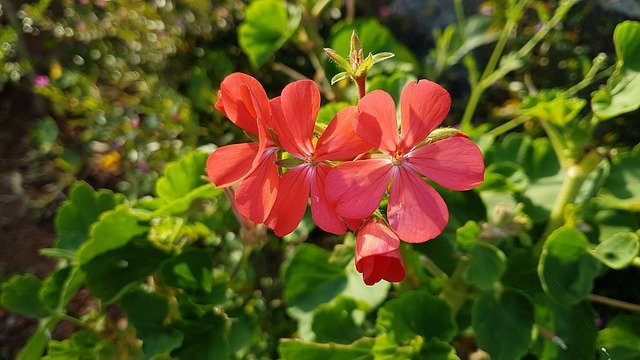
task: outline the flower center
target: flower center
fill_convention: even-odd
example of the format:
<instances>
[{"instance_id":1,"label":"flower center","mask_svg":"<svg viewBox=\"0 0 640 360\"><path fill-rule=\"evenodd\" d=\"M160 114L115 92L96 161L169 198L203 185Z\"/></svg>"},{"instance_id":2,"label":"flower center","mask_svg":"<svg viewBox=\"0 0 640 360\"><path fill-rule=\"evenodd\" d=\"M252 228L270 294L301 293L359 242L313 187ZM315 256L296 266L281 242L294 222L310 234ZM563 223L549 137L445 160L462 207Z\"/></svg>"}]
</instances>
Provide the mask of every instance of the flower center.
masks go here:
<instances>
[{"instance_id":1,"label":"flower center","mask_svg":"<svg viewBox=\"0 0 640 360\"><path fill-rule=\"evenodd\" d=\"M305 161L305 162L310 164L312 165L316 165L318 162L317 158L315 154L310 154L312 155L309 155Z\"/></svg>"},{"instance_id":2,"label":"flower center","mask_svg":"<svg viewBox=\"0 0 640 360\"><path fill-rule=\"evenodd\" d=\"M405 159L405 157L404 155L397 152L393 154L391 158L392 163L394 166L398 166L402 164Z\"/></svg>"}]
</instances>

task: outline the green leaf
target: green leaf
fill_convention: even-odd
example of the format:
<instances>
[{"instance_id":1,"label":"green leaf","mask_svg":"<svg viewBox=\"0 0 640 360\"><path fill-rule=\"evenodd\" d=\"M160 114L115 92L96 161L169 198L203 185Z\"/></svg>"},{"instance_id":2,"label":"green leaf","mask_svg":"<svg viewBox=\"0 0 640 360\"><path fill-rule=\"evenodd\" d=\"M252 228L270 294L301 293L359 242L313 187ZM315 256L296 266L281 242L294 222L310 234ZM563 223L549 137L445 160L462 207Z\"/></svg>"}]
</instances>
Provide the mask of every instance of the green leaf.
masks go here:
<instances>
[{"instance_id":1,"label":"green leaf","mask_svg":"<svg viewBox=\"0 0 640 360\"><path fill-rule=\"evenodd\" d=\"M431 339L423 344L418 355L413 358L421 360L460 360L456 353L456 349L451 345L447 342L437 339Z\"/></svg>"},{"instance_id":2,"label":"green leaf","mask_svg":"<svg viewBox=\"0 0 640 360\"><path fill-rule=\"evenodd\" d=\"M152 359L157 358L156 355L163 355L168 354L172 351L180 347L183 341L184 337L183 333L177 329L169 328L147 333L142 338L143 344L141 345L146 359ZM160 359L165 358L161 356Z\"/></svg>"},{"instance_id":3,"label":"green leaf","mask_svg":"<svg viewBox=\"0 0 640 360\"><path fill-rule=\"evenodd\" d=\"M613 360L622 359L635 360L640 358L640 316L621 315L615 318L608 323L606 328L600 331L597 336L597 340L598 348L605 350L609 357L601 357L604 359L609 359Z\"/></svg>"},{"instance_id":4,"label":"green leaf","mask_svg":"<svg viewBox=\"0 0 640 360\"><path fill-rule=\"evenodd\" d=\"M205 166L208 155L200 151L194 151L182 157L178 160L170 163L166 166L163 176L158 179L155 190L158 197L167 202L179 199L187 195L192 191L203 185L208 183L203 177L205 174Z\"/></svg>"},{"instance_id":5,"label":"green leaf","mask_svg":"<svg viewBox=\"0 0 640 360\"><path fill-rule=\"evenodd\" d=\"M127 314L127 318L136 329L138 337L143 340L143 351L147 359L154 357L155 355L166 354L180 346L183 340L183 333L176 329L165 327L165 320L169 312L169 303L165 295L154 292L149 292L138 288L124 294L120 300L120 304L124 309Z\"/></svg>"},{"instance_id":6,"label":"green leaf","mask_svg":"<svg viewBox=\"0 0 640 360\"><path fill-rule=\"evenodd\" d=\"M316 122L317 123L328 125L337 113L341 110L350 104L346 102L338 102L336 103L329 103L322 106L320 108Z\"/></svg>"},{"instance_id":7,"label":"green leaf","mask_svg":"<svg viewBox=\"0 0 640 360\"><path fill-rule=\"evenodd\" d=\"M94 191L92 187L84 182L77 182L70 190L69 197L61 206L56 214L55 223L56 231L57 235L56 240L56 247L68 250L76 250L82 243L88 239L90 226L94 223L103 212L113 209L124 200L124 196L120 194L115 194L107 190Z\"/></svg>"},{"instance_id":8,"label":"green leaf","mask_svg":"<svg viewBox=\"0 0 640 360\"><path fill-rule=\"evenodd\" d=\"M629 265L638 254L638 250L640 249L640 241L639 237L636 233L626 232L622 233L618 233L608 238L596 246L596 248L590 253L596 258L609 267L615 269L621 269Z\"/></svg>"},{"instance_id":9,"label":"green leaf","mask_svg":"<svg viewBox=\"0 0 640 360\"><path fill-rule=\"evenodd\" d=\"M604 186L598 194L598 199L599 203L606 207L614 209L636 212L640 212L640 166L636 165L640 163L640 146L636 146L631 152L622 154L613 160L610 173L605 182Z\"/></svg>"},{"instance_id":10,"label":"green leaf","mask_svg":"<svg viewBox=\"0 0 640 360\"><path fill-rule=\"evenodd\" d=\"M575 305L563 305L555 303L542 295L536 298L536 322L538 329L537 350L540 360L560 360L591 359L595 348L597 329L595 321L596 314L588 302L584 301Z\"/></svg>"},{"instance_id":11,"label":"green leaf","mask_svg":"<svg viewBox=\"0 0 640 360\"><path fill-rule=\"evenodd\" d=\"M159 269L160 263L168 257L168 254L145 241L133 241L125 246L117 249L106 252L93 258L82 266L87 278L87 285L94 296L106 302L111 302L129 285L143 281L150 274Z\"/></svg>"},{"instance_id":12,"label":"green leaf","mask_svg":"<svg viewBox=\"0 0 640 360\"><path fill-rule=\"evenodd\" d=\"M545 242L538 269L538 273L544 290L555 301L565 304L576 304L586 298L593 288L593 282L600 269L599 262L589 254L587 238L579 231L569 226L565 226L553 232Z\"/></svg>"},{"instance_id":13,"label":"green leaf","mask_svg":"<svg viewBox=\"0 0 640 360\"><path fill-rule=\"evenodd\" d=\"M640 107L640 62L638 59L638 53L640 53L640 22L634 21L625 21L615 27L613 38L618 61L616 70L609 80L606 87L593 93L592 98L592 109L595 115L602 120L606 120L628 112L634 111Z\"/></svg>"},{"instance_id":14,"label":"green leaf","mask_svg":"<svg viewBox=\"0 0 640 360\"><path fill-rule=\"evenodd\" d=\"M418 63L412 52L405 47L402 43L395 39L389 30L380 23L377 19L369 18L362 18L352 21L341 21L332 26L331 31L331 35L328 41L329 47L333 49L339 54L346 58L350 53L351 38L354 31L356 32L362 46L364 54L389 52L396 53L394 57L379 64L376 68L384 70L384 72L393 73L398 71L403 72L411 72L416 68Z\"/></svg>"},{"instance_id":15,"label":"green leaf","mask_svg":"<svg viewBox=\"0 0 640 360\"><path fill-rule=\"evenodd\" d=\"M491 288L495 282L499 281L506 268L506 256L499 248L487 243L481 243L470 250L470 260L469 265L465 274L465 280L483 290L487 290Z\"/></svg>"},{"instance_id":16,"label":"green leaf","mask_svg":"<svg viewBox=\"0 0 640 360\"><path fill-rule=\"evenodd\" d=\"M535 118L549 122L562 127L574 120L586 104L586 100L574 97L568 98L562 92L555 90L546 90L527 97L523 100L520 110L522 113Z\"/></svg>"},{"instance_id":17,"label":"green leaf","mask_svg":"<svg viewBox=\"0 0 640 360\"><path fill-rule=\"evenodd\" d=\"M394 57L396 55L390 52L384 52L373 55L372 59L374 65L375 64Z\"/></svg>"},{"instance_id":18,"label":"green leaf","mask_svg":"<svg viewBox=\"0 0 640 360\"><path fill-rule=\"evenodd\" d=\"M89 241L85 242L80 248L77 255L80 265L85 264L97 256L126 245L132 239L147 232L149 227L139 225L138 220L125 205L104 213L91 229L91 235Z\"/></svg>"},{"instance_id":19,"label":"green leaf","mask_svg":"<svg viewBox=\"0 0 640 360\"><path fill-rule=\"evenodd\" d=\"M383 90L390 94L392 96L396 103L399 103L402 91L409 82L417 79L414 75L400 72L397 72L390 75L382 75L372 76L367 83L367 90L370 91L378 89Z\"/></svg>"},{"instance_id":20,"label":"green leaf","mask_svg":"<svg viewBox=\"0 0 640 360\"><path fill-rule=\"evenodd\" d=\"M444 299L430 294L425 291L409 291L392 300L388 301L378 311L376 323L376 327L386 331L392 335L398 344L402 345L410 343L418 336L426 340L437 338L446 341L450 341L456 333L456 325L453 320L450 307Z\"/></svg>"},{"instance_id":21,"label":"green leaf","mask_svg":"<svg viewBox=\"0 0 640 360\"><path fill-rule=\"evenodd\" d=\"M322 344L320 343L307 342L291 339L281 339L278 347L278 351L282 360L298 360L302 359L307 360L371 360L375 357L370 353L373 346L373 339L368 338L364 338L348 345L329 343Z\"/></svg>"},{"instance_id":22,"label":"green leaf","mask_svg":"<svg viewBox=\"0 0 640 360\"><path fill-rule=\"evenodd\" d=\"M58 270L45 279L39 292L39 296L47 308L52 311L62 311L67 305L76 291L84 284L85 276L83 272L77 267L67 267Z\"/></svg>"},{"instance_id":23,"label":"green leaf","mask_svg":"<svg viewBox=\"0 0 640 360\"><path fill-rule=\"evenodd\" d=\"M534 308L528 297L519 291L508 289L500 293L487 293L475 300L472 310L472 323L478 345L484 350L490 353L492 360L507 360L518 359L527 353L531 340L531 333L534 322Z\"/></svg>"},{"instance_id":24,"label":"green leaf","mask_svg":"<svg viewBox=\"0 0 640 360\"><path fill-rule=\"evenodd\" d=\"M73 334L70 339L59 341L50 341L48 348L47 355L42 358L43 360L78 359L95 359L95 360L112 358L116 349L114 343L108 339L100 339L92 330L83 330Z\"/></svg>"},{"instance_id":25,"label":"green leaf","mask_svg":"<svg viewBox=\"0 0 640 360\"><path fill-rule=\"evenodd\" d=\"M288 9L284 1L274 0L256 0L251 2L245 11L245 18L238 28L238 37L239 45L247 55L253 67L257 68L266 62L273 53L285 44L288 39L298 28L301 18L301 14L298 8L292 8Z\"/></svg>"},{"instance_id":26,"label":"green leaf","mask_svg":"<svg viewBox=\"0 0 640 360\"><path fill-rule=\"evenodd\" d=\"M229 345L227 338L228 322L223 314L209 312L202 317L199 322L193 321L187 321L177 324L177 327L184 335L182 346L171 353L172 356L180 359L201 360L213 360L230 359L231 355Z\"/></svg>"},{"instance_id":27,"label":"green leaf","mask_svg":"<svg viewBox=\"0 0 640 360\"><path fill-rule=\"evenodd\" d=\"M312 329L315 335L315 340L322 343L331 342L343 344L348 344L358 339L364 335L364 332L357 323L361 323L364 316L364 311L360 310L357 302L351 298L345 297L338 297L334 302L327 304L322 304L315 310L313 318ZM357 315L361 318L357 321L356 319Z\"/></svg>"},{"instance_id":28,"label":"green leaf","mask_svg":"<svg viewBox=\"0 0 640 360\"><path fill-rule=\"evenodd\" d=\"M345 287L347 280L344 269L329 262L329 253L326 251L314 245L308 244L303 244L298 249L293 256L284 273L285 288L284 289L284 300L291 306L296 306L303 310L308 311L314 308L318 305L329 301L338 295Z\"/></svg>"},{"instance_id":29,"label":"green leaf","mask_svg":"<svg viewBox=\"0 0 640 360\"><path fill-rule=\"evenodd\" d=\"M168 314L169 308L169 304L167 299L164 295L154 292L149 292L138 288L127 292L120 298L120 304L124 309L127 314L128 319L134 327L138 330L139 334L143 335L150 332L161 330L164 326L164 321Z\"/></svg>"},{"instance_id":30,"label":"green leaf","mask_svg":"<svg viewBox=\"0 0 640 360\"><path fill-rule=\"evenodd\" d=\"M191 290L201 290L207 292L211 292L212 288L212 255L210 250L200 248L190 247L184 249L182 253L164 264L162 268L163 278L168 285L188 291Z\"/></svg>"},{"instance_id":31,"label":"green leaf","mask_svg":"<svg viewBox=\"0 0 640 360\"><path fill-rule=\"evenodd\" d=\"M474 221L470 220L461 227L456 230L456 241L459 246L463 249L467 250L471 249L477 245L478 241L478 236L480 232L480 226Z\"/></svg>"},{"instance_id":32,"label":"green leaf","mask_svg":"<svg viewBox=\"0 0 640 360\"><path fill-rule=\"evenodd\" d=\"M22 275L15 275L2 285L2 292L0 298L0 304L13 312L28 316L39 317L46 317L49 313L44 303L40 299L38 295L42 285L42 283L38 278L31 274L26 274Z\"/></svg>"}]
</instances>

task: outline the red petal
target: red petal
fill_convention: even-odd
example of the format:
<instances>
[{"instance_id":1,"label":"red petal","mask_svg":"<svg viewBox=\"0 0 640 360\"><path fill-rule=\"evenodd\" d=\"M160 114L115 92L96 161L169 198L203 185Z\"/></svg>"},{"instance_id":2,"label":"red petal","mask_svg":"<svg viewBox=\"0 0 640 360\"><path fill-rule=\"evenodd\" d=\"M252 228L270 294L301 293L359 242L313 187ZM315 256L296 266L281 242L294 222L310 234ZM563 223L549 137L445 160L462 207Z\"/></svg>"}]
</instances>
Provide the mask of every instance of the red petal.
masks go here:
<instances>
[{"instance_id":1,"label":"red petal","mask_svg":"<svg viewBox=\"0 0 640 360\"><path fill-rule=\"evenodd\" d=\"M356 131L359 136L367 141L374 147L385 153L390 154L395 152L398 142L398 129L395 105L391 96L387 93L381 90L374 90L363 97L358 104L359 113L357 117Z\"/></svg>"},{"instance_id":2,"label":"red petal","mask_svg":"<svg viewBox=\"0 0 640 360\"><path fill-rule=\"evenodd\" d=\"M314 147L312 143L313 133L316 119L320 105L320 93L316 84L310 80L300 80L287 85L283 90L280 99L281 111L277 117L273 119L274 126L283 147L293 154L298 153L305 155L309 155L313 153ZM291 147L295 149L293 152L286 148Z\"/></svg>"},{"instance_id":3,"label":"red petal","mask_svg":"<svg viewBox=\"0 0 640 360\"><path fill-rule=\"evenodd\" d=\"M391 178L391 161L383 159L367 159L343 163L332 169L329 173L326 180L326 190L330 201L336 203L336 211L342 218L357 219L367 218L377 209Z\"/></svg>"},{"instance_id":4,"label":"red petal","mask_svg":"<svg viewBox=\"0 0 640 360\"><path fill-rule=\"evenodd\" d=\"M235 198L238 211L244 216L255 223L263 223L271 210L276 199L277 189L279 178L277 167L275 163L276 157L276 151L270 149L263 153L255 168L240 184L236 190Z\"/></svg>"},{"instance_id":5,"label":"red petal","mask_svg":"<svg viewBox=\"0 0 640 360\"><path fill-rule=\"evenodd\" d=\"M398 282L403 280L405 276L405 270L400 253L398 249L400 242L397 236L388 228L383 224L379 222L368 222L356 233L356 250L355 263L357 271L363 273L363 279L366 285L372 285L383 279L392 282Z\"/></svg>"},{"instance_id":6,"label":"red petal","mask_svg":"<svg viewBox=\"0 0 640 360\"><path fill-rule=\"evenodd\" d=\"M254 159L258 152L258 143L243 143L224 146L217 149L209 156L206 165L206 170L210 180L218 187L226 187L240 180L250 172Z\"/></svg>"},{"instance_id":7,"label":"red petal","mask_svg":"<svg viewBox=\"0 0 640 360\"><path fill-rule=\"evenodd\" d=\"M426 80L421 80L417 83L414 81L406 85L401 95L401 149L409 150L421 142L436 128L442 123L450 109L451 99L447 91L439 85L433 82Z\"/></svg>"},{"instance_id":8,"label":"red petal","mask_svg":"<svg viewBox=\"0 0 640 360\"><path fill-rule=\"evenodd\" d=\"M319 139L316 148L316 154L319 161L332 160L341 161L350 160L363 153L369 151L372 147L369 143L358 136L355 131L355 122L357 111L356 106L348 106L337 113Z\"/></svg>"},{"instance_id":9,"label":"red petal","mask_svg":"<svg viewBox=\"0 0 640 360\"><path fill-rule=\"evenodd\" d=\"M457 136L441 140L418 149L409 153L406 158L405 162L411 164L411 167L431 180L449 189L460 191L468 190L474 188L483 182L484 164L481 151L473 142L464 137Z\"/></svg>"},{"instance_id":10,"label":"red petal","mask_svg":"<svg viewBox=\"0 0 640 360\"><path fill-rule=\"evenodd\" d=\"M305 211L308 203L311 179L310 176L311 167L308 165L300 165L289 170L282 175L278 187L278 195L271 211L265 223L271 228L277 236L283 236L292 232L298 225L304 216Z\"/></svg>"},{"instance_id":11,"label":"red petal","mask_svg":"<svg viewBox=\"0 0 640 360\"><path fill-rule=\"evenodd\" d=\"M225 78L220 85L219 98L216 104L216 108L220 110L235 124L249 133L254 135L258 135L257 121L270 123L270 110L267 96L261 84L254 78L246 74L240 73L233 73Z\"/></svg>"},{"instance_id":12,"label":"red petal","mask_svg":"<svg viewBox=\"0 0 640 360\"><path fill-rule=\"evenodd\" d=\"M439 194L424 180L415 172L400 165L399 171L394 178L391 188L387 213L390 225L400 239L413 243L423 242L435 238L443 231L448 221L449 216L447 206Z\"/></svg>"},{"instance_id":13,"label":"red petal","mask_svg":"<svg viewBox=\"0 0 640 360\"><path fill-rule=\"evenodd\" d=\"M331 203L326 196L325 189L326 178L327 174L331 169L328 165L322 164L318 164L315 168L315 175L311 183L311 208L312 216L316 224L325 231L336 234L344 234L346 231L345 223L339 218L335 210L335 204Z\"/></svg>"}]
</instances>

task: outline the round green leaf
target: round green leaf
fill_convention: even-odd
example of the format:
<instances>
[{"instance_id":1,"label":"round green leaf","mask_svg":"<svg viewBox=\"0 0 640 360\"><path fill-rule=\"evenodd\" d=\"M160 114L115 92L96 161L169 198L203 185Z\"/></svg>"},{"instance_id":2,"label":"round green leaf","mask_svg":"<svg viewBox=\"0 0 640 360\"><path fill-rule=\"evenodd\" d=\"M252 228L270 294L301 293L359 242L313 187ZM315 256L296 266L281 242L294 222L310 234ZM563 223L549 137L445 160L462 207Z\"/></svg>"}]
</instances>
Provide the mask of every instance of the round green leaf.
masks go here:
<instances>
[{"instance_id":1,"label":"round green leaf","mask_svg":"<svg viewBox=\"0 0 640 360\"><path fill-rule=\"evenodd\" d=\"M10 278L8 282L2 284L2 291L0 294L0 305L14 312L29 316L40 317L46 317L49 313L44 303L40 299L38 295L42 285L42 283L38 278L31 274L25 274L23 275L16 275Z\"/></svg>"},{"instance_id":2,"label":"round green leaf","mask_svg":"<svg viewBox=\"0 0 640 360\"><path fill-rule=\"evenodd\" d=\"M329 301L338 295L344 288L347 282L347 278L344 269L340 266L329 262L329 253L315 245L305 244L300 246L292 258L284 273L285 288L284 289L284 300L291 306L295 306L305 311L312 310L318 305Z\"/></svg>"},{"instance_id":3,"label":"round green leaf","mask_svg":"<svg viewBox=\"0 0 640 360\"><path fill-rule=\"evenodd\" d=\"M257 0L251 2L245 11L245 19L238 29L238 39L240 46L248 56L252 65L256 68L265 63L272 54L281 47L296 30L299 24L301 19L299 10L289 13L285 2L277 0Z\"/></svg>"},{"instance_id":4,"label":"round green leaf","mask_svg":"<svg viewBox=\"0 0 640 360\"><path fill-rule=\"evenodd\" d=\"M608 238L596 246L592 253L593 256L609 267L615 269L621 269L629 265L637 255L640 247L640 239L636 233L626 232L618 233Z\"/></svg>"},{"instance_id":5,"label":"round green leaf","mask_svg":"<svg viewBox=\"0 0 640 360\"><path fill-rule=\"evenodd\" d=\"M472 326L475 332L477 343L484 350L490 353L492 360L511 360L521 358L527 351L531 342L531 333L534 322L534 308L528 297L519 291L509 289L499 293L487 293L475 301L472 308Z\"/></svg>"},{"instance_id":6,"label":"round green leaf","mask_svg":"<svg viewBox=\"0 0 640 360\"><path fill-rule=\"evenodd\" d=\"M593 281L600 268L599 262L589 254L587 238L580 232L572 227L565 226L553 232L545 242L538 269L538 273L544 290L553 300L566 304L575 304L585 299L593 287Z\"/></svg>"},{"instance_id":7,"label":"round green leaf","mask_svg":"<svg viewBox=\"0 0 640 360\"><path fill-rule=\"evenodd\" d=\"M506 256L499 248L487 243L481 243L470 250L470 260L469 265L465 274L465 280L481 289L486 290L490 289L495 282L499 281L506 268Z\"/></svg>"},{"instance_id":8,"label":"round green leaf","mask_svg":"<svg viewBox=\"0 0 640 360\"><path fill-rule=\"evenodd\" d=\"M450 341L456 333L456 325L453 320L450 307L445 300L425 291L409 291L394 299L387 302L379 309L375 326L393 334L398 344L408 344L418 335L426 340L436 338L446 341Z\"/></svg>"},{"instance_id":9,"label":"round green leaf","mask_svg":"<svg viewBox=\"0 0 640 360\"><path fill-rule=\"evenodd\" d=\"M603 350L609 355L609 359L640 359L640 317L636 316L623 315L615 318L607 325L607 327L599 332L597 338L598 347ZM603 359L608 359L604 355Z\"/></svg>"}]
</instances>

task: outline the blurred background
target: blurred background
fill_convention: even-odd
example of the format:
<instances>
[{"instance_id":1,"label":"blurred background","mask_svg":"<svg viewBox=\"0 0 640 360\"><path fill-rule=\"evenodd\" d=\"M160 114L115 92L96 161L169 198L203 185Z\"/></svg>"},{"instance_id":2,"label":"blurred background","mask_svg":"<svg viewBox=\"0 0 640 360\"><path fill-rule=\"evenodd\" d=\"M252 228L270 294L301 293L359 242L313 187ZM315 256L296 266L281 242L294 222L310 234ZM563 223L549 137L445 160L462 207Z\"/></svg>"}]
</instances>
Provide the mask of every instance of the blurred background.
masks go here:
<instances>
[{"instance_id":1,"label":"blurred background","mask_svg":"<svg viewBox=\"0 0 640 360\"><path fill-rule=\"evenodd\" d=\"M109 188L134 198L150 193L165 164L199 146L210 144L222 145L243 139L244 135L213 108L218 85L225 76L238 70L258 77L270 96L276 96L285 84L298 77L318 78L310 52L317 51L329 78L338 71L321 53L322 46L344 47L345 36L354 27L361 30L364 50L394 51L397 56L380 70L395 84L381 84L382 79L372 79L371 86L394 87L411 77L436 79L450 91L454 100L451 119L460 118L469 94L465 68L458 63L440 63L436 39L457 18L452 0L330 0L319 16L301 21L312 21L317 32L315 39L324 39L324 45L297 38L283 43L272 55L258 61L247 56L238 42L238 29L243 20L249 1L227 0L45 0L34 1L0 0L0 283L12 274L30 272L42 277L52 269L53 263L37 251L53 244L53 215L70 185L80 178L96 188ZM499 123L521 102L525 86L546 87L569 86L580 80L593 57L602 52L615 59L611 38L615 25L626 19L640 19L640 4L635 0L584 0L572 9L561 27L554 28L521 68L489 89L478 107L476 121ZM484 35L476 46L476 59L487 59L501 25L501 0L471 0L463 2L466 15L478 14L478 33ZM38 323L0 310L0 344L4 345L0 358L6 358L22 345ZM640 141L640 126L623 118L607 124L599 134L601 143L633 146ZM519 46L538 30L538 17L556 5L554 1L536 0L522 19L513 46ZM355 101L355 95L348 85L340 84L324 94L326 100ZM382 36L367 36L367 28L375 28Z\"/></svg>"}]
</instances>

